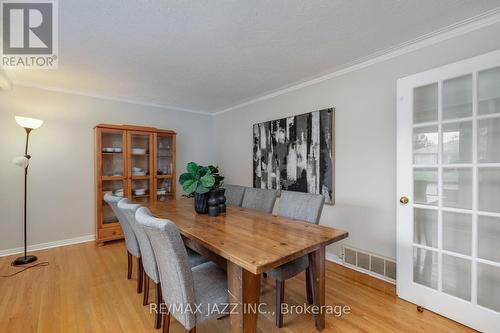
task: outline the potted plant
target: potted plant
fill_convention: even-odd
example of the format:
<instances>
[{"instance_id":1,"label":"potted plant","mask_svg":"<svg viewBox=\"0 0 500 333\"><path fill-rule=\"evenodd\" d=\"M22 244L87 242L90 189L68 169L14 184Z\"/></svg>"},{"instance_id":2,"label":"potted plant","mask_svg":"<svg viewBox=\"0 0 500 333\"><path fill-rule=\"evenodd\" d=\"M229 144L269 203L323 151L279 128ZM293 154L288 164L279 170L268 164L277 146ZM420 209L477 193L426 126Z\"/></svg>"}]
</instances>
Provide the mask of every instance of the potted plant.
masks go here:
<instances>
[{"instance_id":1,"label":"potted plant","mask_svg":"<svg viewBox=\"0 0 500 333\"><path fill-rule=\"evenodd\" d=\"M194 196L195 211L198 213L203 214L208 212L208 193L212 190L220 187L224 178L220 175L217 167L211 166L206 167L199 165L194 162L187 163L187 172L182 174L179 178L179 181L183 188L184 192L186 192L189 197Z\"/></svg>"}]
</instances>

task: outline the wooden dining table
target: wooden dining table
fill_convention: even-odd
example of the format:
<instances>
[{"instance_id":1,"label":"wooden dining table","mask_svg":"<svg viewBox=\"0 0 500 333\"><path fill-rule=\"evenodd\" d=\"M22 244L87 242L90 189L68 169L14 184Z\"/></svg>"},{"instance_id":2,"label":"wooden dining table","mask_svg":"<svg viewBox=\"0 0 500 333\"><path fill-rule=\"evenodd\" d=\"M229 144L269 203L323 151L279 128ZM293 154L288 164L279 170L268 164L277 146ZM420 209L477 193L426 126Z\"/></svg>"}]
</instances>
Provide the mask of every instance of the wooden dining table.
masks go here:
<instances>
[{"instance_id":1,"label":"wooden dining table","mask_svg":"<svg viewBox=\"0 0 500 333\"><path fill-rule=\"evenodd\" d=\"M217 217L210 217L205 214L197 214L194 209L193 199L185 198L176 200L160 201L150 204L149 208L156 217L168 219L175 223L188 247L226 268L227 276L229 302L237 305L230 314L231 332L256 332L258 314L255 310L260 298L261 277L263 273L305 255L309 257L309 267L313 277L312 292L314 305L321 309L325 304L325 247L348 236L347 232L332 228L278 216L255 210L228 205L226 213ZM320 331L325 327L325 311L319 311L314 317L316 329Z\"/></svg>"}]
</instances>

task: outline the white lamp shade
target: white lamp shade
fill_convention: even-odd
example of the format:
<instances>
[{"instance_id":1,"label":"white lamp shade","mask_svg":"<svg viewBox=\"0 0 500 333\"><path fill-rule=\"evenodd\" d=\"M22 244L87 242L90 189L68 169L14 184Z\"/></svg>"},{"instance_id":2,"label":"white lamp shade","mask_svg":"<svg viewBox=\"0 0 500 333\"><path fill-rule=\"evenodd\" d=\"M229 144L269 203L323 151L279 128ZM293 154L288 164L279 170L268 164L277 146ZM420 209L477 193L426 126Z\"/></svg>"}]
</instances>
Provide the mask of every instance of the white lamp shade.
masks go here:
<instances>
[{"instance_id":1,"label":"white lamp shade","mask_svg":"<svg viewBox=\"0 0 500 333\"><path fill-rule=\"evenodd\" d=\"M40 128L39 127L43 124L43 120L39 120L39 119L25 117L15 116L16 123L25 128L34 129Z\"/></svg>"},{"instance_id":2,"label":"white lamp shade","mask_svg":"<svg viewBox=\"0 0 500 333\"><path fill-rule=\"evenodd\" d=\"M12 161L14 164L22 168L26 168L29 164L29 159L24 156L17 156L19 157L15 157Z\"/></svg>"}]
</instances>

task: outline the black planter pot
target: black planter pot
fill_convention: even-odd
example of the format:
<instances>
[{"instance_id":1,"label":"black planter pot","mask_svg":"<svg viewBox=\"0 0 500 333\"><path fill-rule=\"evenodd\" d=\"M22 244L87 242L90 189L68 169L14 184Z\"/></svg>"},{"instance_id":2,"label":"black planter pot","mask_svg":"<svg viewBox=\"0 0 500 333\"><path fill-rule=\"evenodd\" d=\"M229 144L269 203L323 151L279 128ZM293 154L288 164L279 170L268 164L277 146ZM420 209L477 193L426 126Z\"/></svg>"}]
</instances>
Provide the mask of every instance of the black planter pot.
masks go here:
<instances>
[{"instance_id":1,"label":"black planter pot","mask_svg":"<svg viewBox=\"0 0 500 333\"><path fill-rule=\"evenodd\" d=\"M219 195L217 190L211 190L208 195L208 215L212 217L218 216L219 214L218 199L218 195Z\"/></svg>"},{"instance_id":2,"label":"black planter pot","mask_svg":"<svg viewBox=\"0 0 500 333\"><path fill-rule=\"evenodd\" d=\"M199 214L206 214L208 211L208 193L201 194L197 193L195 193L194 198L194 205L195 211Z\"/></svg>"}]
</instances>

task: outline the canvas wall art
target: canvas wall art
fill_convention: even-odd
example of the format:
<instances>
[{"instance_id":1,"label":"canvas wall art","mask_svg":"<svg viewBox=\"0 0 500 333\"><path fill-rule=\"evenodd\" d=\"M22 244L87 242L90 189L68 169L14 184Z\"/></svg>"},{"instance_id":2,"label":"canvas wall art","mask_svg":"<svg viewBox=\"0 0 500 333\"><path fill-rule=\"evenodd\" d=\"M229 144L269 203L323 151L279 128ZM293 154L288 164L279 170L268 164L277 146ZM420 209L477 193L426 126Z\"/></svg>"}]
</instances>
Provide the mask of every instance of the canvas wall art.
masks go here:
<instances>
[{"instance_id":1,"label":"canvas wall art","mask_svg":"<svg viewBox=\"0 0 500 333\"><path fill-rule=\"evenodd\" d=\"M325 196L325 203L334 204L334 130L335 112L333 108L303 114L253 125L253 179L254 187L268 189L278 189L318 194Z\"/></svg>"}]
</instances>

